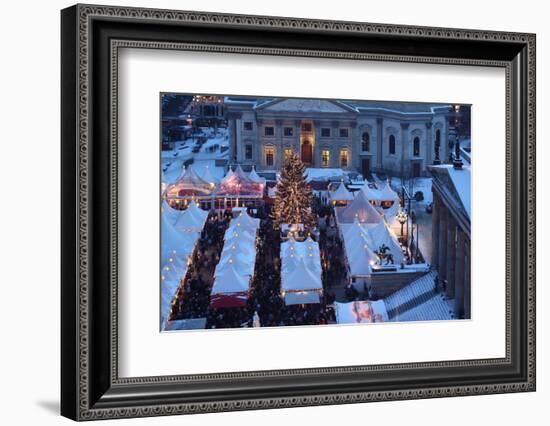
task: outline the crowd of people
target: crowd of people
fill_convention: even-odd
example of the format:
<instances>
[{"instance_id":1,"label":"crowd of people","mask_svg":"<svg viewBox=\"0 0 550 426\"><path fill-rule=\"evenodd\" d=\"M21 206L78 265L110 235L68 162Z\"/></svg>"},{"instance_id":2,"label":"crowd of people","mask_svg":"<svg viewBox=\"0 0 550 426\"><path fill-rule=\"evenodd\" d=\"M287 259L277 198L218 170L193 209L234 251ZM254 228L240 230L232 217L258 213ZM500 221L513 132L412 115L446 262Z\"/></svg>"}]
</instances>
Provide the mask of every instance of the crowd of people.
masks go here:
<instances>
[{"instance_id":1,"label":"crowd of people","mask_svg":"<svg viewBox=\"0 0 550 426\"><path fill-rule=\"evenodd\" d=\"M319 216L320 232L315 236L320 244L323 270L322 277L324 288L321 303L287 306L281 294L281 267L280 252L281 236L280 231L274 228L268 209L257 212L255 216L261 219L259 229L255 270L246 307L213 309L210 305L210 294L213 282L215 269L220 257L224 242L224 235L232 216L230 211L220 215L210 214L192 257L192 261L172 306L171 319L206 318L206 328L212 329L249 327L258 326L264 327L327 324L335 322L335 315L332 306L336 297L331 288L334 284L344 280L346 272L343 262L333 260L343 258L342 244L334 227L330 226L330 215L334 214L332 208L323 206L315 211Z\"/></svg>"}]
</instances>

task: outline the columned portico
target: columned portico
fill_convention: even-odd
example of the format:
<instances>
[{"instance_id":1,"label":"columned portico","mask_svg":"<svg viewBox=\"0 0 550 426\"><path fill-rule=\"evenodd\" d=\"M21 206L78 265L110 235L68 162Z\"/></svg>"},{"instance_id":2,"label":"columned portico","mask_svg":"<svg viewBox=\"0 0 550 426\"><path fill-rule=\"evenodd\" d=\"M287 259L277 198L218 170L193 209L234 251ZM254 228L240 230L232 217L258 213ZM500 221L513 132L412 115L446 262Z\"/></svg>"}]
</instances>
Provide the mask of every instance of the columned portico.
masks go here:
<instances>
[{"instance_id":1,"label":"columned portico","mask_svg":"<svg viewBox=\"0 0 550 426\"><path fill-rule=\"evenodd\" d=\"M457 236L457 253L455 261L456 266L455 269L455 290L454 309L456 314L460 317L464 317L465 305L465 265L465 236L463 231L459 230Z\"/></svg>"},{"instance_id":2,"label":"columned portico","mask_svg":"<svg viewBox=\"0 0 550 426\"><path fill-rule=\"evenodd\" d=\"M433 243L432 252L432 257L431 262L433 267L437 270L439 263L439 249L440 227L440 202L439 198L435 192L433 194L432 233L432 245Z\"/></svg>"},{"instance_id":3,"label":"columned portico","mask_svg":"<svg viewBox=\"0 0 550 426\"><path fill-rule=\"evenodd\" d=\"M448 231L447 233L448 221L448 214L445 209L441 209L439 216L439 225L438 254L439 252L438 261L438 266L439 276L440 280L445 280L447 276L447 269L443 266L446 265L447 251L448 246L447 243Z\"/></svg>"},{"instance_id":4,"label":"columned portico","mask_svg":"<svg viewBox=\"0 0 550 426\"><path fill-rule=\"evenodd\" d=\"M447 290L448 296L452 298L455 297L455 275L456 253L456 223L452 217L449 217L447 224L447 256L446 269Z\"/></svg>"}]
</instances>

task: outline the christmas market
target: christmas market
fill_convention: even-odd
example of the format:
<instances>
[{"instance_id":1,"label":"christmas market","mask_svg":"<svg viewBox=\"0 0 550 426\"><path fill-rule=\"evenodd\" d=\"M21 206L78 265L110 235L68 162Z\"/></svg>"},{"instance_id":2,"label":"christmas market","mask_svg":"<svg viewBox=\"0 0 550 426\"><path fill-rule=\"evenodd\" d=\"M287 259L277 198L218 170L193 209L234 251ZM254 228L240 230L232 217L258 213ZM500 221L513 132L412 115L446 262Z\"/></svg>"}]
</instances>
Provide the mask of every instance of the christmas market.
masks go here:
<instances>
[{"instance_id":1,"label":"christmas market","mask_svg":"<svg viewBox=\"0 0 550 426\"><path fill-rule=\"evenodd\" d=\"M439 143L424 154L432 162L417 170L418 160L406 164L407 151L386 164L377 159L377 168L367 165L378 153L357 154L353 144L337 145L351 135L342 126L330 149L334 119L344 104L325 101L303 102L271 100L265 102L227 97L197 96L186 101L183 107L198 124L194 131L168 146L161 156L162 166L160 200L161 238L160 283L161 329L167 331L199 329L254 328L305 325L344 325L460 319L468 318L470 310L469 268L470 158L462 160L460 146L454 150L452 161L441 162L444 116L451 110L442 105L431 106L424 118L433 121L433 138L426 141ZM248 108L267 118L257 123L248 116L237 122L231 112ZM365 136L371 127L358 123L357 128L361 148L378 136ZM348 103L345 110L346 117L368 111L363 104ZM284 114L300 115L306 106L315 109L304 119L287 122ZM215 116L203 120L200 116L207 102L215 104ZM404 149L394 134L390 132L391 150ZM457 131L450 133L449 144L460 145ZM326 128L322 117L328 110L332 114ZM391 115L408 117L408 109ZM252 143L255 134L260 136L257 147ZM383 114L388 105L384 104L377 114ZM276 124L269 118L281 115Z\"/></svg>"}]
</instances>

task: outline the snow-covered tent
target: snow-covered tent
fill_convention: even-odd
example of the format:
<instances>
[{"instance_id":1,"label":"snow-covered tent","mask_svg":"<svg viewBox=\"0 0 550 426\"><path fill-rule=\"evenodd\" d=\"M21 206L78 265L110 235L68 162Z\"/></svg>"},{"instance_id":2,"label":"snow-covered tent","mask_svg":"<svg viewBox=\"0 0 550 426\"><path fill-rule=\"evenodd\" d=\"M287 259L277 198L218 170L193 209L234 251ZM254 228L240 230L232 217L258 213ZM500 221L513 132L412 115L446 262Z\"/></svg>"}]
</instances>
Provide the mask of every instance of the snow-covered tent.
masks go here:
<instances>
[{"instance_id":1,"label":"snow-covered tent","mask_svg":"<svg viewBox=\"0 0 550 426\"><path fill-rule=\"evenodd\" d=\"M335 308L336 320L338 324L350 324L369 323L386 322L390 320L383 300L379 300L377 301L356 301L345 303L335 302Z\"/></svg>"},{"instance_id":2,"label":"snow-covered tent","mask_svg":"<svg viewBox=\"0 0 550 426\"><path fill-rule=\"evenodd\" d=\"M224 270L224 273L215 277L211 293L211 301L210 303L213 308L219 308L242 307L246 305L250 283L249 277L241 275L239 271L231 264Z\"/></svg>"},{"instance_id":3,"label":"snow-covered tent","mask_svg":"<svg viewBox=\"0 0 550 426\"><path fill-rule=\"evenodd\" d=\"M215 185L207 181L198 175L190 164L184 171L174 184L168 186L165 192L165 197L168 199L187 199L195 197L206 197L212 194Z\"/></svg>"},{"instance_id":4,"label":"snow-covered tent","mask_svg":"<svg viewBox=\"0 0 550 426\"><path fill-rule=\"evenodd\" d=\"M380 195L379 190L370 187L367 180L361 189L360 192L364 194L367 200L371 201L371 203L378 203L380 200Z\"/></svg>"},{"instance_id":5,"label":"snow-covered tent","mask_svg":"<svg viewBox=\"0 0 550 426\"><path fill-rule=\"evenodd\" d=\"M174 224L182 213L183 213L183 211L172 208L165 199L162 201L161 208L161 214L165 216L168 221L172 224Z\"/></svg>"},{"instance_id":6,"label":"snow-covered tent","mask_svg":"<svg viewBox=\"0 0 550 426\"><path fill-rule=\"evenodd\" d=\"M184 232L202 232L203 228L208 216L208 212L200 209L194 201L191 201L188 206L187 209L182 212L175 222L174 225L177 231Z\"/></svg>"},{"instance_id":7,"label":"snow-covered tent","mask_svg":"<svg viewBox=\"0 0 550 426\"><path fill-rule=\"evenodd\" d=\"M168 220L164 215L161 215L161 255L162 263L164 264L168 262L170 257L176 256L180 259L186 259L188 255L192 252L199 235L198 233L187 233L179 232Z\"/></svg>"},{"instance_id":8,"label":"snow-covered tent","mask_svg":"<svg viewBox=\"0 0 550 426\"><path fill-rule=\"evenodd\" d=\"M386 181L383 186L379 189L379 199L384 202L384 201L389 202L391 201L396 202L400 200L400 198L398 194L393 190L389 184L390 183Z\"/></svg>"},{"instance_id":9,"label":"snow-covered tent","mask_svg":"<svg viewBox=\"0 0 550 426\"><path fill-rule=\"evenodd\" d=\"M281 288L283 296L287 305L297 304L320 303L320 296L322 292L322 283L320 273L314 271L307 265L304 257L301 257L296 265L291 270L286 273L282 273L281 280Z\"/></svg>"},{"instance_id":10,"label":"snow-covered tent","mask_svg":"<svg viewBox=\"0 0 550 426\"><path fill-rule=\"evenodd\" d=\"M320 258L320 251L318 243L309 237L303 241L296 241L292 238L282 243L280 252L281 262L281 292L287 305L297 304L320 303L320 296L322 292L322 270Z\"/></svg>"},{"instance_id":11,"label":"snow-covered tent","mask_svg":"<svg viewBox=\"0 0 550 426\"><path fill-rule=\"evenodd\" d=\"M252 181L263 185L266 183L266 179L259 176L256 171L255 168L255 166L254 165L251 171L248 175L248 178Z\"/></svg>"},{"instance_id":12,"label":"snow-covered tent","mask_svg":"<svg viewBox=\"0 0 550 426\"><path fill-rule=\"evenodd\" d=\"M165 329L167 320L169 315L171 302L181 281L185 276L187 272L187 259L191 256L199 236L199 232L179 232L169 221L167 215L161 214L161 269L160 273L161 279L161 313L162 329Z\"/></svg>"},{"instance_id":13,"label":"snow-covered tent","mask_svg":"<svg viewBox=\"0 0 550 426\"><path fill-rule=\"evenodd\" d=\"M373 249L368 245L368 237L366 229L357 220L353 225L340 225L344 227L342 231L345 252L349 270L350 276L355 278L360 277L365 277L371 274L372 272L371 266L378 260L377 256L373 253Z\"/></svg>"},{"instance_id":14,"label":"snow-covered tent","mask_svg":"<svg viewBox=\"0 0 550 426\"><path fill-rule=\"evenodd\" d=\"M204 166L204 171L202 175L202 179L214 186L220 182L218 178L213 175L208 165Z\"/></svg>"},{"instance_id":15,"label":"snow-covered tent","mask_svg":"<svg viewBox=\"0 0 550 426\"><path fill-rule=\"evenodd\" d=\"M329 196L331 200L334 204L339 203L346 204L353 200L354 199L353 195L346 187L343 182L342 182L335 191L329 192Z\"/></svg>"},{"instance_id":16,"label":"snow-covered tent","mask_svg":"<svg viewBox=\"0 0 550 426\"><path fill-rule=\"evenodd\" d=\"M246 212L240 212L237 218L233 219L225 233L224 244L214 276L215 278L211 296L211 306L215 308L228 307L240 307L245 305L248 295L249 284L254 272L256 260L256 236L259 225L259 219L250 217ZM229 282L236 274L238 278L233 285ZM243 289L244 283L246 283L246 290Z\"/></svg>"},{"instance_id":17,"label":"snow-covered tent","mask_svg":"<svg viewBox=\"0 0 550 426\"><path fill-rule=\"evenodd\" d=\"M378 223L382 221L381 215L376 210L369 201L364 191L360 190L357 194L352 202L346 207L337 209L337 218L339 223L353 223L356 219L362 223Z\"/></svg>"},{"instance_id":18,"label":"snow-covered tent","mask_svg":"<svg viewBox=\"0 0 550 426\"><path fill-rule=\"evenodd\" d=\"M254 181L242 169L238 164L234 172L230 170L224 178L223 178L215 192L215 196L218 198L238 198L261 199L263 196L263 191L264 187L263 183Z\"/></svg>"}]
</instances>

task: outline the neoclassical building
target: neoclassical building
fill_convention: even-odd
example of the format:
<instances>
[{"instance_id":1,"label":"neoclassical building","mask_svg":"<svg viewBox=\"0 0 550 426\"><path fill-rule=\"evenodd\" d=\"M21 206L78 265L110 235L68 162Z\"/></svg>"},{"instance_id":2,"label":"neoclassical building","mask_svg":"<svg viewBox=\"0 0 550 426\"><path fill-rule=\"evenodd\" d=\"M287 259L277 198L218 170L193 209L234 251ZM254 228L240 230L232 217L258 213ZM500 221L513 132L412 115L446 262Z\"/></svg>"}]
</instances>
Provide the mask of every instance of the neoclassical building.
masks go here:
<instances>
[{"instance_id":1,"label":"neoclassical building","mask_svg":"<svg viewBox=\"0 0 550 426\"><path fill-rule=\"evenodd\" d=\"M285 156L292 150L298 151L307 167L336 168L359 172L365 176L372 172L384 172L390 175L407 177L427 175L427 166L433 163L435 153L434 148L438 144L440 160L445 161L449 154L449 130L448 117L452 110L451 105L435 104L324 100L314 99L228 97L223 100L230 134L229 162L256 166L258 170L276 170L281 167Z\"/></svg>"},{"instance_id":2,"label":"neoclassical building","mask_svg":"<svg viewBox=\"0 0 550 426\"><path fill-rule=\"evenodd\" d=\"M449 164L429 167L432 177L433 205L432 230L432 265L438 272L439 283L445 282L445 290L449 298L453 299L455 315L459 318L469 319L471 315L471 170L468 162L462 167L456 167Z\"/></svg>"}]
</instances>

